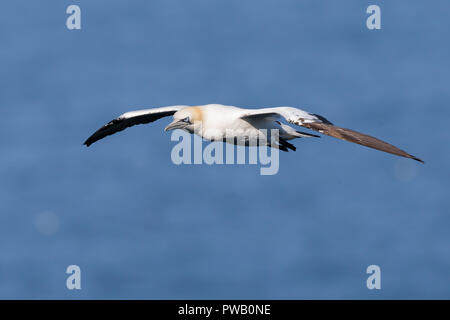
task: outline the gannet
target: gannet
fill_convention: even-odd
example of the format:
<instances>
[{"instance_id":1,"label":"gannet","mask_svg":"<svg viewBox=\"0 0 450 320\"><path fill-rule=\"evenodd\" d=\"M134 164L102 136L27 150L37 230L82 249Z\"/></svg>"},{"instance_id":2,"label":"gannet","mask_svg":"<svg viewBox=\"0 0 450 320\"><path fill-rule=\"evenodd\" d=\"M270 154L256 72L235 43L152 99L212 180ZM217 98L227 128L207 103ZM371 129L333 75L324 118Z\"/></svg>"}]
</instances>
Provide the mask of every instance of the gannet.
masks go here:
<instances>
[{"instance_id":1,"label":"gannet","mask_svg":"<svg viewBox=\"0 0 450 320\"><path fill-rule=\"evenodd\" d=\"M164 117L173 116L173 121L165 127L165 131L180 129L196 134L207 140L229 142L230 135L234 138L232 144L246 145L253 139L257 140L262 136L267 135L268 130L278 129L277 143L270 143L274 140L267 139L267 146L285 151L291 150L295 151L296 147L287 141L304 137L321 137L315 134L299 131L280 121L285 121L290 124L300 126L330 136L403 157L413 159L424 164L422 160L388 143L368 135L352 130L336 126L323 116L292 107L287 106L273 107L258 109L249 109L217 104L197 106L178 105L127 112L103 126L88 138L84 143L87 147L101 139L135 125L150 123Z\"/></svg>"}]
</instances>

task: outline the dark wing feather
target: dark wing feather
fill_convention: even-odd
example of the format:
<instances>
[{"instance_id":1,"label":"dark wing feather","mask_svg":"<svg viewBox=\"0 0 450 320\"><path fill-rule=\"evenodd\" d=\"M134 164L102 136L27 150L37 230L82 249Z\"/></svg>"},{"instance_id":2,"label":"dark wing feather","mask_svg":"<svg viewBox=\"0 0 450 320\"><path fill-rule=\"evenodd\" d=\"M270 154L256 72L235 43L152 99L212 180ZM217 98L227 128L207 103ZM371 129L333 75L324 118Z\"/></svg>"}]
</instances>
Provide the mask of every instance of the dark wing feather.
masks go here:
<instances>
[{"instance_id":1,"label":"dark wing feather","mask_svg":"<svg viewBox=\"0 0 450 320\"><path fill-rule=\"evenodd\" d=\"M146 124L157 120L164 117L173 115L177 110L169 110L171 111L156 112L150 113L129 117L120 117L111 121L99 129L87 139L84 143L87 147L99 140L105 137L121 131L132 126L140 124Z\"/></svg>"},{"instance_id":2,"label":"dark wing feather","mask_svg":"<svg viewBox=\"0 0 450 320\"><path fill-rule=\"evenodd\" d=\"M388 143L368 135L364 134L348 129L335 126L330 123L313 122L309 123L303 123L302 126L339 139L355 143L389 153L400 156L412 159L424 163L422 160Z\"/></svg>"}]
</instances>

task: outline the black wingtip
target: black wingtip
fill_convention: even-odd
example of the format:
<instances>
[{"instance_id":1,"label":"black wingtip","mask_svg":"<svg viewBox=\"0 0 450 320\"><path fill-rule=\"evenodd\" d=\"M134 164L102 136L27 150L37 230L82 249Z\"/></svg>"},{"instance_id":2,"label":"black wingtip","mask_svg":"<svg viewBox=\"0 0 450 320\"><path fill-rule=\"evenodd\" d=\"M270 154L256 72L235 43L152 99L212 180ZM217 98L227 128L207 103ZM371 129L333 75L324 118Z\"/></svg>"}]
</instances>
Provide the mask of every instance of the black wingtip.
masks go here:
<instances>
[{"instance_id":1,"label":"black wingtip","mask_svg":"<svg viewBox=\"0 0 450 320\"><path fill-rule=\"evenodd\" d=\"M92 136L88 138L83 144L83 146L89 147L98 140L93 140L93 137Z\"/></svg>"},{"instance_id":2,"label":"black wingtip","mask_svg":"<svg viewBox=\"0 0 450 320\"><path fill-rule=\"evenodd\" d=\"M316 117L324 123L326 124L333 125L333 123L331 122L326 118L325 117L318 114L311 114Z\"/></svg>"},{"instance_id":3,"label":"black wingtip","mask_svg":"<svg viewBox=\"0 0 450 320\"><path fill-rule=\"evenodd\" d=\"M89 147L91 144L90 142L89 144L89 139L87 140L83 143L83 146Z\"/></svg>"},{"instance_id":4,"label":"black wingtip","mask_svg":"<svg viewBox=\"0 0 450 320\"><path fill-rule=\"evenodd\" d=\"M415 160L423 164L424 164L426 163L422 160L416 157L412 156L411 155L411 159Z\"/></svg>"}]
</instances>

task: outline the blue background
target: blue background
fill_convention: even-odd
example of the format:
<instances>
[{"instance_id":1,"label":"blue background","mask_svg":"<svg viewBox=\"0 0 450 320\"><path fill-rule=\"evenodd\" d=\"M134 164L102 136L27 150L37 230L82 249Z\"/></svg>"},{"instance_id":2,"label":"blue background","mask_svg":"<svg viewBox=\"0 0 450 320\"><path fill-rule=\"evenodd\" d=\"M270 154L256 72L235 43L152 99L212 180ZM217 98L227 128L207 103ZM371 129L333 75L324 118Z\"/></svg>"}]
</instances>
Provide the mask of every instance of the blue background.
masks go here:
<instances>
[{"instance_id":1,"label":"blue background","mask_svg":"<svg viewBox=\"0 0 450 320\"><path fill-rule=\"evenodd\" d=\"M32 1L2 1L0 16L0 107L0 298L108 298L262 298L266 299L339 298L450 298L450 174L449 129L450 5L448 1L281 1L269 0L247 1L172 0L132 1ZM170 119L133 128L106 139L88 149L81 144L97 128L127 110L178 104L196 105L218 103L249 107L290 105L323 115L339 125L368 133L388 141L427 161L425 165L331 138L296 140L297 152L280 154L280 172L274 176L259 176L259 166L174 165L169 158L174 143L163 129ZM371 31L366 28L366 7L372 3L382 6L382 30ZM66 29L66 7L77 3L82 9L82 31ZM382 267L381 291L366 289L366 267L374 263ZM66 289L66 268L73 263L82 269L82 291Z\"/></svg>"}]
</instances>

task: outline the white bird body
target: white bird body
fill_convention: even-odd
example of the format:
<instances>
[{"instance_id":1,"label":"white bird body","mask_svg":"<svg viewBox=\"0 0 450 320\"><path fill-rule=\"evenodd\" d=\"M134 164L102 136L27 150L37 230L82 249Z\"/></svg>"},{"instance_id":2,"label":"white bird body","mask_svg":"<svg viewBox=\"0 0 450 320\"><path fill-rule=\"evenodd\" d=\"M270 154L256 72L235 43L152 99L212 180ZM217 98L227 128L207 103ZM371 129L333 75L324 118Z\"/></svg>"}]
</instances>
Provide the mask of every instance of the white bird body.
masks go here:
<instances>
[{"instance_id":1,"label":"white bird body","mask_svg":"<svg viewBox=\"0 0 450 320\"><path fill-rule=\"evenodd\" d=\"M194 118L193 127L188 126L184 129L190 132L198 135L207 140L214 141L225 141L237 138L235 144L244 145L250 141L255 141L259 138L270 142L270 134L274 128L279 131L279 137L285 140L289 140L306 136L314 136L301 134L293 128L280 122L271 114L275 108L269 108L254 110L216 104L209 104L209 105L189 107L182 108L174 114L174 119L182 119L186 117ZM251 119L244 117L252 115L257 115L257 110L264 110L264 116L259 117L255 117ZM306 118L317 119L309 114L305 113L299 114ZM276 110L281 110L286 107L280 107Z\"/></svg>"},{"instance_id":2,"label":"white bird body","mask_svg":"<svg viewBox=\"0 0 450 320\"><path fill-rule=\"evenodd\" d=\"M423 162L423 161L390 144L376 138L351 130L335 126L325 118L319 115L310 113L300 109L291 107L279 107L256 109L248 109L217 104L211 104L200 106L189 106L181 105L141 110L128 112L113 120L98 130L83 143L88 146L97 141L107 136L123 130L134 125L149 123L172 114L174 121L167 126L165 130L181 129L198 135L207 140L229 142L242 145L249 145L249 141L265 141L265 145L279 149L283 151L296 150L295 146L286 141L303 137L320 137L309 133L297 131L289 125L281 123L280 120L284 120L291 124L304 127L336 138L359 144L393 154Z\"/></svg>"}]
</instances>

